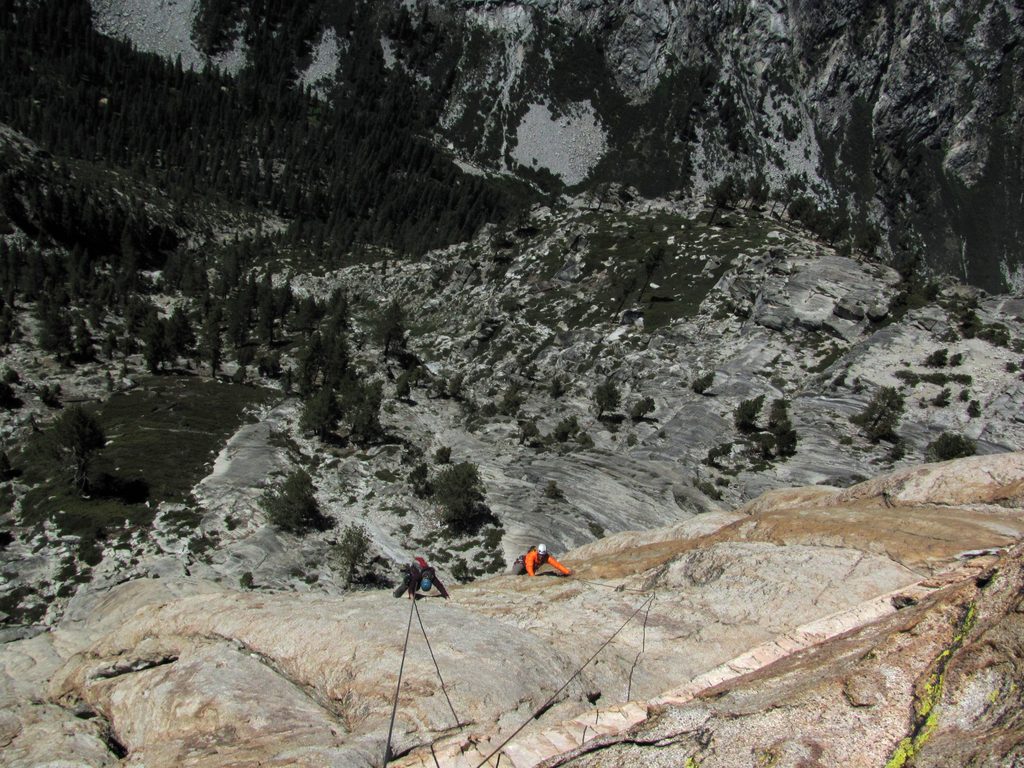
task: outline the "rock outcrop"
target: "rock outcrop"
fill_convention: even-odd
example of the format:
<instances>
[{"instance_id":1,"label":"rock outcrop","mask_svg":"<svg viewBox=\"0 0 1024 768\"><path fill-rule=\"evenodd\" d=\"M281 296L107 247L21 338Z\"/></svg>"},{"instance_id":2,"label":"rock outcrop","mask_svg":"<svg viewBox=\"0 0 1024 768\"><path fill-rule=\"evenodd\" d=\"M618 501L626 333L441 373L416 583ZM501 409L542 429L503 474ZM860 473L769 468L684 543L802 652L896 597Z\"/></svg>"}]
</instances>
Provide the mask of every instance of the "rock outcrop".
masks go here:
<instances>
[{"instance_id":1,"label":"rock outcrop","mask_svg":"<svg viewBox=\"0 0 1024 768\"><path fill-rule=\"evenodd\" d=\"M274 592L242 593L195 579L141 579L74 603L54 631L0 647L5 715L0 722L4 766L29 766L64 758L69 765L224 766L257 765L368 766L381 764L406 632L411 629L391 749L401 765L432 764L431 749L443 766L464 766L500 747L513 766L572 760L585 765L680 764L690 755L708 765L732 765L737 753L775 755L787 764L806 754L843 764L845 754L863 755L849 765L875 765L899 748L927 754L920 706L938 707L928 731L939 743L975 723L989 723L992 735L957 745L964 754L1011 754L1015 744L1013 671L1021 662L1012 627L1019 595L1024 455L1005 454L918 468L842 490L820 488L773 493L740 510L653 533L618 535L564 555L575 571L572 579L497 577L453 589L450 603L432 597L413 604L382 591L333 597ZM594 728L582 728L596 703ZM652 758L643 745L657 743L659 757Z\"/></svg>"},{"instance_id":2,"label":"rock outcrop","mask_svg":"<svg viewBox=\"0 0 1024 768\"><path fill-rule=\"evenodd\" d=\"M544 766L663 766L698 765L712 768L746 764L875 766L886 765L945 766L949 765L1014 766L1024 757L1024 725L1020 717L1021 619L1024 551L1018 545L976 577L947 586L926 599L821 646L796 653L769 666L704 690L687 702L662 701L649 718L626 733L599 739L574 754L545 761Z\"/></svg>"},{"instance_id":3,"label":"rock outcrop","mask_svg":"<svg viewBox=\"0 0 1024 768\"><path fill-rule=\"evenodd\" d=\"M733 198L748 199L760 179L777 203L833 241L849 223L860 246L873 252L878 244L905 265L915 261L994 291L1022 285L1022 263L1019 200L1024 184L1019 165L1024 94L1020 87L1022 11L1017 3L1000 0L921 3L699 2L692 0L523 0L512 2L380 0L366 5L353 23L374 31L358 35L328 28L307 42L311 47L336 35L353 43L332 48L331 64L352 58L379 58L401 79L412 76L442 107L436 138L478 166L499 170L579 189L610 181L634 185L645 195L687 192L702 198L726 177L735 177ZM190 38L201 2L140 0L93 0L99 29L197 67L205 60ZM214 62L234 70L250 56L236 27L213 31L236 45Z\"/></svg>"}]
</instances>

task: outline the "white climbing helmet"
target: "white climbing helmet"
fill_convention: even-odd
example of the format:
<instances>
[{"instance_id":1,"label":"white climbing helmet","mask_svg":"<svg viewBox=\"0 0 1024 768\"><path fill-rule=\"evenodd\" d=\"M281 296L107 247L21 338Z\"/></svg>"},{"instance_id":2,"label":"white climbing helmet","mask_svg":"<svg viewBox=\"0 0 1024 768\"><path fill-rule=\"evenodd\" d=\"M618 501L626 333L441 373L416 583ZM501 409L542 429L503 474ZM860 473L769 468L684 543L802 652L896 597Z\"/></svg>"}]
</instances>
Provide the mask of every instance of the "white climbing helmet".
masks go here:
<instances>
[{"instance_id":1,"label":"white climbing helmet","mask_svg":"<svg viewBox=\"0 0 1024 768\"><path fill-rule=\"evenodd\" d=\"M537 549L538 554L543 556L547 554L547 548L545 544L541 543L542 544L538 544Z\"/></svg>"}]
</instances>

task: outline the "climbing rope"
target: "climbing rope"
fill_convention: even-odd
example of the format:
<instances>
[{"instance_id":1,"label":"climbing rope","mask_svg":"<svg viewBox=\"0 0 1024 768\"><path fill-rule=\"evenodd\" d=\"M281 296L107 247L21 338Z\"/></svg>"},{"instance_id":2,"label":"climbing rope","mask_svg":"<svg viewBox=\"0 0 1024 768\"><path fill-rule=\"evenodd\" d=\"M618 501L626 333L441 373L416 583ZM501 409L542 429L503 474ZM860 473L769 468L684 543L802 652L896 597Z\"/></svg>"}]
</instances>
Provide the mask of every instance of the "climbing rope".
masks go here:
<instances>
[{"instance_id":1,"label":"climbing rope","mask_svg":"<svg viewBox=\"0 0 1024 768\"><path fill-rule=\"evenodd\" d=\"M400 689L411 629L411 623L413 614L416 607L416 602L413 598L409 614L407 629L402 655L400 667L393 704L384 756L382 766L385 768L393 758L391 747L392 734L396 716Z\"/></svg>"},{"instance_id":2,"label":"climbing rope","mask_svg":"<svg viewBox=\"0 0 1024 768\"><path fill-rule=\"evenodd\" d=\"M449 696L447 692L445 683L435 657L421 617L418 610L417 602L414 598L413 603L416 615L418 620L432 660L439 679L441 684L441 689L444 694L455 721L455 727L459 727L462 723L455 711Z\"/></svg>"},{"instance_id":3,"label":"climbing rope","mask_svg":"<svg viewBox=\"0 0 1024 768\"><path fill-rule=\"evenodd\" d=\"M656 594L651 594L626 620L562 685L554 694L496 748L485 757L475 768L482 768L533 720L541 716L554 702L557 698L569 685L612 641L645 607L648 611L655 598Z\"/></svg>"},{"instance_id":4,"label":"climbing rope","mask_svg":"<svg viewBox=\"0 0 1024 768\"><path fill-rule=\"evenodd\" d=\"M637 594L646 594L650 591L648 590L628 588L623 585L615 585L583 578L581 577L575 577L575 580L596 586L607 588L619 592L627 592Z\"/></svg>"},{"instance_id":5,"label":"climbing rope","mask_svg":"<svg viewBox=\"0 0 1024 768\"><path fill-rule=\"evenodd\" d=\"M626 701L631 701L631 690L633 675L641 655L645 652L646 642L646 629L650 612L657 594L653 593L650 599L644 617L642 632L642 640L641 647L636 656L630 669L627 687Z\"/></svg>"}]
</instances>

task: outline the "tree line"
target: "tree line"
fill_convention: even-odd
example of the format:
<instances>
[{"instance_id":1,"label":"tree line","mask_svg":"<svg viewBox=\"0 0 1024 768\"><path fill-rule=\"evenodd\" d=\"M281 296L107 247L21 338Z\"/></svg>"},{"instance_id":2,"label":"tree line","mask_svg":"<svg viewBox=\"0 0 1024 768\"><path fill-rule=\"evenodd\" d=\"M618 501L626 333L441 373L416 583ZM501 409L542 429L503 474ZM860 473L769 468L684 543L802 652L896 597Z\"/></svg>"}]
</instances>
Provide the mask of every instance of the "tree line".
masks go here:
<instances>
[{"instance_id":1,"label":"tree line","mask_svg":"<svg viewBox=\"0 0 1024 768\"><path fill-rule=\"evenodd\" d=\"M351 23L354 35L338 89L326 103L295 85L295 70L313 22L280 26L289 39L253 48L253 63L233 78L210 67L198 73L94 32L88 0L0 0L0 118L54 154L110 164L160 187L179 202L204 194L254 207L269 209L290 219L298 232L344 246L367 241L413 252L469 238L483 222L502 219L518 207L520 198L506 186L465 174L424 139L436 117L435 109L413 89L400 71L386 68L372 25ZM275 17L283 12L267 7L254 18ZM290 46L292 55L271 55Z\"/></svg>"}]
</instances>

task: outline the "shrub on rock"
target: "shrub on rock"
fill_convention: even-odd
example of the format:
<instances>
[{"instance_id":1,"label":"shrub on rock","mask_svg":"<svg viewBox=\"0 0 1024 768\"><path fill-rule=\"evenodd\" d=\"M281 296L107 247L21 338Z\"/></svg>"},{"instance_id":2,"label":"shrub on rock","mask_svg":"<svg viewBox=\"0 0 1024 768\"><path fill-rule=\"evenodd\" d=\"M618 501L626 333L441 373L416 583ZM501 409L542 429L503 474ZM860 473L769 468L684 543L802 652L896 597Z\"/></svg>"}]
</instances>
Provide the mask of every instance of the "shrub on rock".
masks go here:
<instances>
[{"instance_id":1,"label":"shrub on rock","mask_svg":"<svg viewBox=\"0 0 1024 768\"><path fill-rule=\"evenodd\" d=\"M437 475L432 484L435 498L441 508L440 515L442 522L456 529L467 527L479 514L479 506L484 498L482 483L477 466L469 461L447 466Z\"/></svg>"},{"instance_id":2,"label":"shrub on rock","mask_svg":"<svg viewBox=\"0 0 1024 768\"><path fill-rule=\"evenodd\" d=\"M970 438L956 433L944 432L927 446L926 451L927 458L932 461L943 461L975 455L976 451L976 444Z\"/></svg>"},{"instance_id":3,"label":"shrub on rock","mask_svg":"<svg viewBox=\"0 0 1024 768\"><path fill-rule=\"evenodd\" d=\"M298 470L290 475L279 490L266 492L261 499L261 503L271 524L284 531L301 535L314 530L326 530L331 522L323 514L315 497L312 480L308 473L303 470Z\"/></svg>"}]
</instances>

